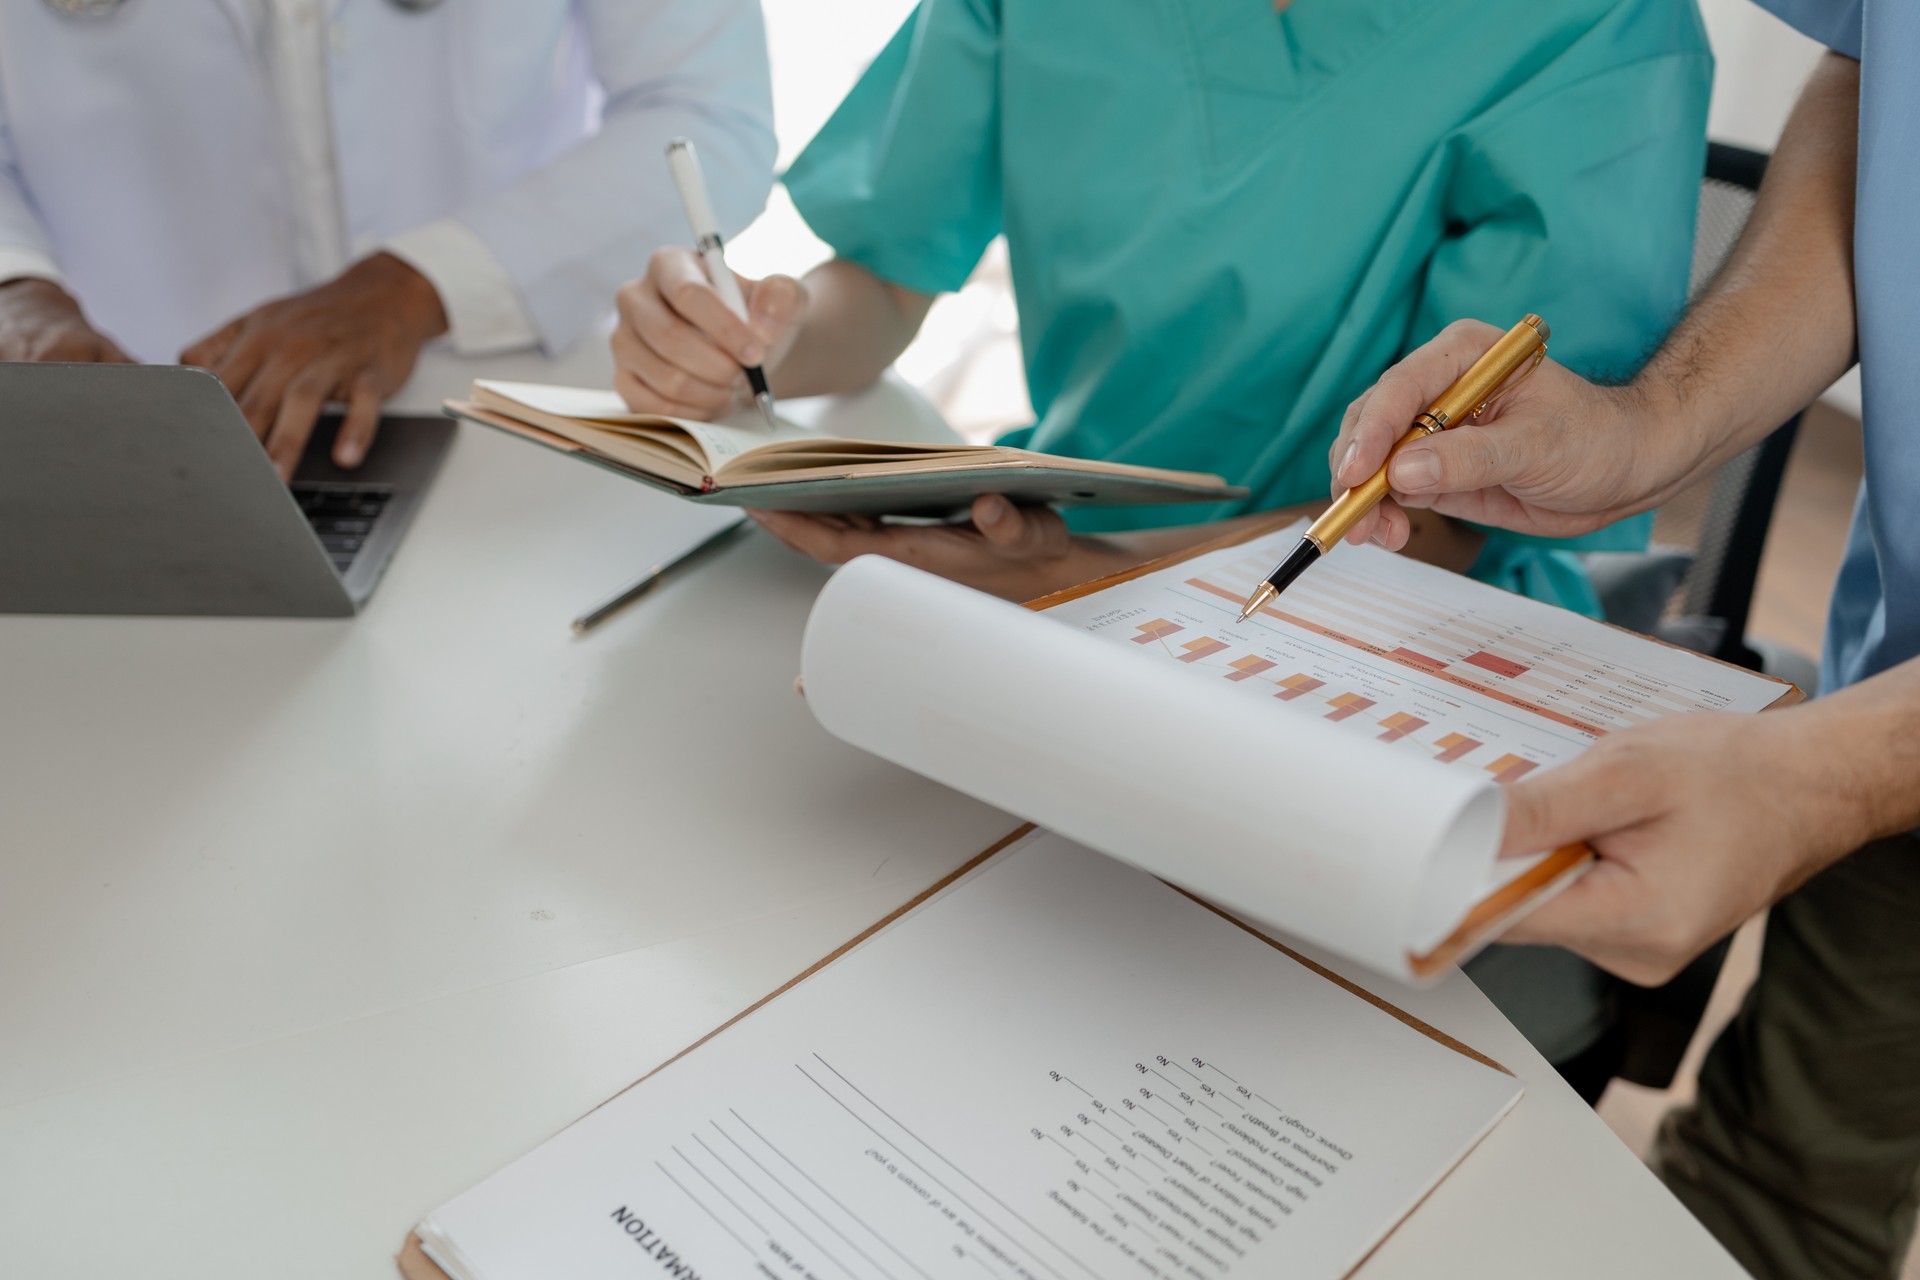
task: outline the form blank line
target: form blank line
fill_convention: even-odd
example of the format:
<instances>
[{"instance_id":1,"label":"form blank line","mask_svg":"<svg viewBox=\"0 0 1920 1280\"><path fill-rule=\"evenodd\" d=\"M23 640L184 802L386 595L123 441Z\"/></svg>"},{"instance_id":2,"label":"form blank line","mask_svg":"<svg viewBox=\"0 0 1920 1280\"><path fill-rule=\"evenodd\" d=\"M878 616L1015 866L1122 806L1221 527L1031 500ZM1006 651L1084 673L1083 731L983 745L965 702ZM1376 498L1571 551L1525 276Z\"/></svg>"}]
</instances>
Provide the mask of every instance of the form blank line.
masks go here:
<instances>
[{"instance_id":1,"label":"form blank line","mask_svg":"<svg viewBox=\"0 0 1920 1280\"><path fill-rule=\"evenodd\" d=\"M827 1198L876 1239L920 1275L932 1280L928 1274L862 1218L850 1209L762 1134L735 1109L728 1109L743 1126L817 1189Z\"/></svg>"},{"instance_id":2,"label":"form blank line","mask_svg":"<svg viewBox=\"0 0 1920 1280\"><path fill-rule=\"evenodd\" d=\"M887 1111L816 1052L813 1057L870 1105L950 1168L1022 1223L1031 1231L1089 1275L1099 1280L1098 1273L1078 1257L1060 1245L1026 1218L969 1175Z\"/></svg>"},{"instance_id":3,"label":"form blank line","mask_svg":"<svg viewBox=\"0 0 1920 1280\"><path fill-rule=\"evenodd\" d=\"M833 1223L789 1188L744 1147L740 1142L722 1128L717 1121L709 1120L710 1124L738 1150L777 1187L812 1214L844 1241L871 1266L884 1274L887 1270L850 1239ZM795 1229L800 1230L796 1222Z\"/></svg>"},{"instance_id":4,"label":"form blank line","mask_svg":"<svg viewBox=\"0 0 1920 1280\"><path fill-rule=\"evenodd\" d=\"M703 1140L696 1132L693 1137L718 1163L757 1196L798 1234L816 1249L823 1257L846 1275L855 1276L855 1272L830 1253L807 1233L761 1190L742 1176Z\"/></svg>"},{"instance_id":5,"label":"form blank line","mask_svg":"<svg viewBox=\"0 0 1920 1280\"><path fill-rule=\"evenodd\" d=\"M817 1079L796 1063L795 1068L811 1083L830 1099L838 1105L860 1124L874 1134L874 1136L892 1148L900 1155L901 1159L905 1160L926 1175L956 1200L963 1204L979 1218L990 1225L997 1232L1011 1242L1017 1243L1012 1235L1003 1228L993 1223L972 1204L961 1197L943 1182L912 1157L906 1154L899 1142L884 1135L862 1116L855 1112L842 1100ZM1050 1264L1036 1255L1029 1249L1025 1249L1038 1265L1057 1277L1061 1276L1060 1272ZM1093 1272L1082 1263L1082 1268L1088 1270L1089 1274L1095 1276L1095 1280L1099 1280L1098 1274ZM824 1065L824 1059L820 1059ZM1074 1261L1078 1263L1077 1257ZM833 1069L828 1065L829 1070ZM1070 1254L1066 1256L1072 1258ZM818 1058L817 1053L814 1057Z\"/></svg>"},{"instance_id":6,"label":"form blank line","mask_svg":"<svg viewBox=\"0 0 1920 1280\"><path fill-rule=\"evenodd\" d=\"M772 1236L765 1227L730 1196L703 1170L676 1146L669 1148L722 1197L759 1230L763 1236Z\"/></svg>"},{"instance_id":7,"label":"form blank line","mask_svg":"<svg viewBox=\"0 0 1920 1280\"><path fill-rule=\"evenodd\" d=\"M687 1199L699 1207L746 1250L750 1256L758 1257L759 1253L743 1239L707 1205L697 1197L674 1177L659 1161L655 1161L655 1167L687 1197Z\"/></svg>"}]
</instances>

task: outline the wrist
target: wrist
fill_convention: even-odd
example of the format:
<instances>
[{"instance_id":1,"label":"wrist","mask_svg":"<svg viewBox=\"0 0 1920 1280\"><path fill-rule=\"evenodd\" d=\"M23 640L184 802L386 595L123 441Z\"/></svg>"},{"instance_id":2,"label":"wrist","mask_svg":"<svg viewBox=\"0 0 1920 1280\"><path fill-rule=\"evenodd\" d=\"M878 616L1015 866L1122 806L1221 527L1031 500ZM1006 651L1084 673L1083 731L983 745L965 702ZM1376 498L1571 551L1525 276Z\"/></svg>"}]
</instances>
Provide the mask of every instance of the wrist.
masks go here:
<instances>
[{"instance_id":1,"label":"wrist","mask_svg":"<svg viewBox=\"0 0 1920 1280\"><path fill-rule=\"evenodd\" d=\"M78 301L58 282L38 276L23 276L0 282L0 296L15 302L25 302L43 306L59 306L79 314L80 310Z\"/></svg>"},{"instance_id":2,"label":"wrist","mask_svg":"<svg viewBox=\"0 0 1920 1280\"><path fill-rule=\"evenodd\" d=\"M391 299L392 313L422 345L447 333L449 329L449 321L444 302L432 281L420 271L392 253L382 251L370 255L349 269L349 273L362 275Z\"/></svg>"},{"instance_id":3,"label":"wrist","mask_svg":"<svg viewBox=\"0 0 1920 1280\"><path fill-rule=\"evenodd\" d=\"M1625 468L1624 485L1626 493L1622 506L1638 511L1656 506L1689 481L1701 458L1703 433L1692 408L1672 381L1648 372L1626 384L1603 388L1612 409L1619 457Z\"/></svg>"},{"instance_id":4,"label":"wrist","mask_svg":"<svg viewBox=\"0 0 1920 1280\"><path fill-rule=\"evenodd\" d=\"M1762 716L1761 724L1772 722L1777 749L1794 752L1797 789L1819 805L1817 821L1838 855L1885 836L1920 827L1920 796L1910 782L1920 764L1920 746L1911 729L1920 690L1904 668L1899 668L1790 711Z\"/></svg>"}]
</instances>

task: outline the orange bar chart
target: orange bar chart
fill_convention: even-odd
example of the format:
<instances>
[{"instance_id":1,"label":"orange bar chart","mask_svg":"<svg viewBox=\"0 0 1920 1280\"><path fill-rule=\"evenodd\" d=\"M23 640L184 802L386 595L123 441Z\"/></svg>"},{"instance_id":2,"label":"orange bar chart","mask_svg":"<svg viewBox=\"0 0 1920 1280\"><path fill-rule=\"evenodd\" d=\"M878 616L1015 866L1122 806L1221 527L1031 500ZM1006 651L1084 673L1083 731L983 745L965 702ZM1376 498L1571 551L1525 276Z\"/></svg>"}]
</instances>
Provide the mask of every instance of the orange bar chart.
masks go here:
<instances>
[{"instance_id":1,"label":"orange bar chart","mask_svg":"<svg viewBox=\"0 0 1920 1280\"><path fill-rule=\"evenodd\" d=\"M1189 663L1198 661L1224 651L1228 646L1226 642L1204 636L1185 643L1180 647L1186 652L1178 656L1180 661Z\"/></svg>"},{"instance_id":2,"label":"orange bar chart","mask_svg":"<svg viewBox=\"0 0 1920 1280\"><path fill-rule=\"evenodd\" d=\"M1441 763L1453 763L1483 745L1480 741L1472 739L1460 733L1449 733L1438 740L1437 745L1441 750L1436 760Z\"/></svg>"},{"instance_id":3,"label":"orange bar chart","mask_svg":"<svg viewBox=\"0 0 1920 1280\"><path fill-rule=\"evenodd\" d=\"M1324 682L1302 674L1296 674L1279 681L1282 687L1274 696L1282 700L1291 700L1323 687Z\"/></svg>"},{"instance_id":4,"label":"orange bar chart","mask_svg":"<svg viewBox=\"0 0 1920 1280\"><path fill-rule=\"evenodd\" d=\"M1495 782L1504 784L1516 781L1537 767L1534 762L1513 754L1505 754L1484 767L1493 774Z\"/></svg>"},{"instance_id":5,"label":"orange bar chart","mask_svg":"<svg viewBox=\"0 0 1920 1280\"><path fill-rule=\"evenodd\" d=\"M1329 701L1334 710L1328 712L1325 718L1336 721L1343 720L1374 706L1374 701L1350 692L1339 695Z\"/></svg>"},{"instance_id":6,"label":"orange bar chart","mask_svg":"<svg viewBox=\"0 0 1920 1280\"><path fill-rule=\"evenodd\" d=\"M1447 661L1414 650L1403 645L1392 650L1393 655L1402 659L1410 665L1432 672L1441 670L1447 665Z\"/></svg>"},{"instance_id":7,"label":"orange bar chart","mask_svg":"<svg viewBox=\"0 0 1920 1280\"><path fill-rule=\"evenodd\" d=\"M1378 735L1380 740L1388 742L1397 741L1426 726L1429 722L1405 712L1398 712L1381 721L1385 731Z\"/></svg>"},{"instance_id":8,"label":"orange bar chart","mask_svg":"<svg viewBox=\"0 0 1920 1280\"><path fill-rule=\"evenodd\" d=\"M1134 643L1145 645L1161 640L1184 629L1181 625L1163 618L1139 625L1135 628L1140 634L1132 638Z\"/></svg>"},{"instance_id":9,"label":"orange bar chart","mask_svg":"<svg viewBox=\"0 0 1920 1280\"><path fill-rule=\"evenodd\" d=\"M1505 677L1513 678L1526 673L1530 667L1486 651L1479 651L1467 656L1464 662Z\"/></svg>"},{"instance_id":10,"label":"orange bar chart","mask_svg":"<svg viewBox=\"0 0 1920 1280\"><path fill-rule=\"evenodd\" d=\"M1276 663L1253 655L1249 655L1238 659L1229 664L1230 670L1226 677L1229 681L1241 681L1260 674L1273 668Z\"/></svg>"}]
</instances>

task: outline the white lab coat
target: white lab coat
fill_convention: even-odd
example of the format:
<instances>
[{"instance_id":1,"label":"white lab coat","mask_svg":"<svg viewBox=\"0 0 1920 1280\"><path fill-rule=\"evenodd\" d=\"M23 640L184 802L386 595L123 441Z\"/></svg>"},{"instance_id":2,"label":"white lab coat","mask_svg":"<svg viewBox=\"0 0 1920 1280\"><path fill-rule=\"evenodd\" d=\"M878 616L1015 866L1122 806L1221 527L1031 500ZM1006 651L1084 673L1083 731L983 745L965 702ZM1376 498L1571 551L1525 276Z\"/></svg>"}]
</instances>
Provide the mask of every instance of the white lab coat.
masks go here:
<instances>
[{"instance_id":1,"label":"white lab coat","mask_svg":"<svg viewBox=\"0 0 1920 1280\"><path fill-rule=\"evenodd\" d=\"M425 13L405 12L386 0L313 0L314 20L328 23L325 73L341 218L349 258L391 242L430 245L450 218L503 269L542 348L564 350L608 314L616 285L641 272L654 247L691 238L665 166L664 147L677 135L695 139L725 229L736 232L758 213L770 188L774 149L762 15L753 0L450 0ZM63 16L39 0L0 0L0 277L56 272L99 327L140 360L172 361L184 346L265 300L314 285L311 254L298 251L294 202L299 199L263 51L259 0L131 0L107 19Z\"/></svg>"}]
</instances>

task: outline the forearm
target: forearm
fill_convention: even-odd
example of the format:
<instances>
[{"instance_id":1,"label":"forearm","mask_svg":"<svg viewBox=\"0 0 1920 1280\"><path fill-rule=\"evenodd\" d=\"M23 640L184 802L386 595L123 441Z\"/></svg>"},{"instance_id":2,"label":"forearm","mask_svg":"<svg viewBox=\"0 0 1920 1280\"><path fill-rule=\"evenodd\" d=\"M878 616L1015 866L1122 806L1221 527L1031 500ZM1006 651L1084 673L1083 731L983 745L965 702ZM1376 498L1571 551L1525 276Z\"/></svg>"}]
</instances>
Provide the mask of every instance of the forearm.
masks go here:
<instances>
[{"instance_id":1,"label":"forearm","mask_svg":"<svg viewBox=\"0 0 1920 1280\"><path fill-rule=\"evenodd\" d=\"M1801 790L1816 807L1808 837L1824 844L1835 857L1876 838L1920 827L1920 659L1915 659L1805 706L1780 714L1776 723L1798 763Z\"/></svg>"},{"instance_id":2,"label":"forearm","mask_svg":"<svg viewBox=\"0 0 1920 1280\"><path fill-rule=\"evenodd\" d=\"M879 378L913 340L934 299L890 284L858 265L833 258L807 274L802 283L807 299L793 342L768 371L772 388L783 398L850 392L867 386Z\"/></svg>"},{"instance_id":3,"label":"forearm","mask_svg":"<svg viewBox=\"0 0 1920 1280\"><path fill-rule=\"evenodd\" d=\"M1676 490L1750 446L1815 398L1853 363L1856 347L1852 276L1852 235L1860 64L1831 53L1814 70L1787 125L1744 233L1711 286L1627 390L1650 434L1642 453L1650 470L1641 487L1661 497Z\"/></svg>"}]
</instances>

